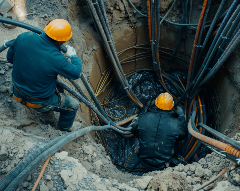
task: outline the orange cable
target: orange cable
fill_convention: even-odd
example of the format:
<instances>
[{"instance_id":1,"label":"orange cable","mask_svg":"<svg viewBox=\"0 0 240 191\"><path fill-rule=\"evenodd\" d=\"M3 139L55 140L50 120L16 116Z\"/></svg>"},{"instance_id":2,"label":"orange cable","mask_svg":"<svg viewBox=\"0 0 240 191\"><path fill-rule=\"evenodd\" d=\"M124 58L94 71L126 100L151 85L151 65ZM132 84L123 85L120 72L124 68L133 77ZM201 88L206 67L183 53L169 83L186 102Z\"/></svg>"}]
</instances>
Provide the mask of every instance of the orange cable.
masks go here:
<instances>
[{"instance_id":1,"label":"orange cable","mask_svg":"<svg viewBox=\"0 0 240 191\"><path fill-rule=\"evenodd\" d=\"M51 157L51 156L46 160L45 164L44 164L42 169L36 182L32 190L32 191L36 191L35 190L37 187L42 176L49 161Z\"/></svg>"},{"instance_id":2,"label":"orange cable","mask_svg":"<svg viewBox=\"0 0 240 191\"><path fill-rule=\"evenodd\" d=\"M184 160L185 159L190 155L197 145L197 143L200 141L196 140L193 146L186 156L185 156ZM203 113L201 101L199 94L198 95L198 99L200 108L200 112ZM200 127L200 133L202 133L203 129L204 128ZM201 122L204 122L202 120L204 119L201 119ZM197 119L196 122L197 123ZM197 126L197 124L195 125ZM196 109L197 111L197 108ZM191 140L192 142L192 139Z\"/></svg>"},{"instance_id":3,"label":"orange cable","mask_svg":"<svg viewBox=\"0 0 240 191\"><path fill-rule=\"evenodd\" d=\"M217 176L212 178L212 179L207 182L206 182L199 187L194 189L193 191L197 191L201 189L202 189L216 180L226 172L226 166Z\"/></svg>"},{"instance_id":4,"label":"orange cable","mask_svg":"<svg viewBox=\"0 0 240 191\"><path fill-rule=\"evenodd\" d=\"M191 122L191 117L188 124L188 130L191 135L195 137L199 140L204 142L215 147L219 149L230 153L231 154L232 154L237 157L240 158L240 150L239 150L235 148L230 145L227 144L211 138L201 134L202 133L199 133L193 130Z\"/></svg>"},{"instance_id":5,"label":"orange cable","mask_svg":"<svg viewBox=\"0 0 240 191\"><path fill-rule=\"evenodd\" d=\"M205 12L208 0L204 0L204 1L200 17L196 33L193 47L192 52L189 68L188 75L187 87L190 83L191 76L193 64L196 50L196 46L198 41L199 36L201 27L202 25L203 19Z\"/></svg>"},{"instance_id":6,"label":"orange cable","mask_svg":"<svg viewBox=\"0 0 240 191\"><path fill-rule=\"evenodd\" d=\"M186 89L178 75L177 76L181 84L184 89L185 91Z\"/></svg>"},{"instance_id":7,"label":"orange cable","mask_svg":"<svg viewBox=\"0 0 240 191\"><path fill-rule=\"evenodd\" d=\"M147 0L147 4L148 14L148 20L149 34L149 35L151 46L152 49L152 40L151 42L152 38L151 21L151 9L150 0Z\"/></svg>"}]
</instances>

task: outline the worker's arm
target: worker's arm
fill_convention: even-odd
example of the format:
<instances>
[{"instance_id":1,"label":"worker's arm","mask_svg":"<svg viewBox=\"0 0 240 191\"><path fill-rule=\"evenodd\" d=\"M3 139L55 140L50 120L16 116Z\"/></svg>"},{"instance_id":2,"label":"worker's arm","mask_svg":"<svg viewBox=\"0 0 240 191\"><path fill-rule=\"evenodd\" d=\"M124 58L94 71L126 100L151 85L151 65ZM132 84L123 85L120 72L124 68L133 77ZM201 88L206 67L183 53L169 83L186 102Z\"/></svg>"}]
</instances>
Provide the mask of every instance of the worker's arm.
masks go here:
<instances>
[{"instance_id":1,"label":"worker's arm","mask_svg":"<svg viewBox=\"0 0 240 191\"><path fill-rule=\"evenodd\" d=\"M184 140L187 136L188 132L187 127L187 122L186 122L184 113L181 107L177 106L176 110L174 111L176 112L178 116L178 120L180 121L179 130L179 136L177 140L179 141Z\"/></svg>"},{"instance_id":2,"label":"worker's arm","mask_svg":"<svg viewBox=\"0 0 240 191\"><path fill-rule=\"evenodd\" d=\"M177 140L179 140L177 141L183 140L187 137L188 133L187 123L185 119L186 118L180 118L179 121L180 119L179 132L179 136Z\"/></svg>"},{"instance_id":3,"label":"worker's arm","mask_svg":"<svg viewBox=\"0 0 240 191\"><path fill-rule=\"evenodd\" d=\"M78 79L80 76L82 72L82 64L81 60L76 54L76 53L75 49L69 46L66 46L68 50L66 54L67 57L66 57L62 54L61 54L60 58L58 58L61 64L57 64L56 71L59 74L69 79ZM67 58L68 56L71 60L71 62L70 63Z\"/></svg>"},{"instance_id":4,"label":"worker's arm","mask_svg":"<svg viewBox=\"0 0 240 191\"><path fill-rule=\"evenodd\" d=\"M7 54L7 60L8 62L13 64L14 49L14 47L16 43L16 39L9 48Z\"/></svg>"},{"instance_id":5,"label":"worker's arm","mask_svg":"<svg viewBox=\"0 0 240 191\"><path fill-rule=\"evenodd\" d=\"M131 132L134 134L138 133L137 132L138 124L138 117L135 117L129 126L129 127L133 127L132 128Z\"/></svg>"}]
</instances>

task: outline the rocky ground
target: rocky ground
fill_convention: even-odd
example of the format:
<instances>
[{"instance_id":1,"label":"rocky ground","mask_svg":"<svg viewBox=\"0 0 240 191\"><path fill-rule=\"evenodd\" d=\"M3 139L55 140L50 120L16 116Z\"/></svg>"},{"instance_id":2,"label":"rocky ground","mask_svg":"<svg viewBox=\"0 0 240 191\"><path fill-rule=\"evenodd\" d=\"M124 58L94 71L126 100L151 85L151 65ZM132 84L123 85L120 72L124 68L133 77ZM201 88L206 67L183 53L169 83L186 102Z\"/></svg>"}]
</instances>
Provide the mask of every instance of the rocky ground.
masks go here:
<instances>
[{"instance_id":1,"label":"rocky ground","mask_svg":"<svg viewBox=\"0 0 240 191\"><path fill-rule=\"evenodd\" d=\"M69 143L52 156L36 190L45 191L60 191L65 190L69 191L80 190L125 190L129 191L146 190L161 190L165 191L176 190L191 190L195 189L218 174L226 165L230 168L235 168L233 164L214 153L208 155L197 163L185 165L180 165L173 168L168 168L163 171L150 172L141 176L136 176L126 173L120 172L111 162L102 145L93 142L91 136L87 134ZM55 129L55 125L58 117L58 113L54 113L51 117L36 112L21 105L12 97L11 64L0 62L0 179L2 178L36 149L43 146L49 142L66 133ZM27 0L25 5L22 0L14 0L15 5L12 11L17 15L18 19L42 29L51 19L58 18L68 19L73 29L73 38L67 43L76 49L79 56L83 62L83 67L84 75L89 77L91 70L93 59L93 52L100 44L99 39L93 27L93 23L87 10L84 1L71 0L67 1L33 1ZM129 25L138 23L141 18L136 17L134 11L127 5L132 20L126 19L128 18L125 6L120 0L116 1L109 1L105 3L110 23L114 29L114 24L129 21ZM240 190L239 187L235 187L230 183L226 172L222 177L205 188L204 190ZM26 30L20 28L8 29L0 24L0 42L6 39L13 39ZM43 165L42 163L24 182L18 190L31 190L36 182ZM90 125L81 118L84 109L80 108L76 120L81 123L83 127ZM145 1L135 0L132 2L138 4L137 8L146 14ZM174 21L180 21L180 13L177 8L181 4L176 4ZM233 177L234 182L240 182L240 172L236 172ZM166 9L172 0L164 1L163 9ZM4 60L6 55L6 50L0 54L0 60ZM240 134L236 133L233 138L240 141ZM35 13L31 15L25 15L23 14Z\"/></svg>"}]
</instances>

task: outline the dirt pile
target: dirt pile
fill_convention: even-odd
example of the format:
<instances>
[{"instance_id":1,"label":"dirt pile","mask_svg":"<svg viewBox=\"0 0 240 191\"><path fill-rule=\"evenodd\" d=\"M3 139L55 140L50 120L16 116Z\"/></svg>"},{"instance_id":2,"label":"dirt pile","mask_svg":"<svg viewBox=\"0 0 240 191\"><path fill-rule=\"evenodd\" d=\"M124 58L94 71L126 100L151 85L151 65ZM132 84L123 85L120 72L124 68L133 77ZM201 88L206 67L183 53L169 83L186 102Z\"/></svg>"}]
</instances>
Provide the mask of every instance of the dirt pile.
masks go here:
<instances>
[{"instance_id":1,"label":"dirt pile","mask_svg":"<svg viewBox=\"0 0 240 191\"><path fill-rule=\"evenodd\" d=\"M148 186L148 189L159 190L166 191L170 190L177 191L190 191L191 189L189 185L188 184L186 177L183 173L179 172L175 172L163 171L164 172L159 172L151 181Z\"/></svg>"}]
</instances>

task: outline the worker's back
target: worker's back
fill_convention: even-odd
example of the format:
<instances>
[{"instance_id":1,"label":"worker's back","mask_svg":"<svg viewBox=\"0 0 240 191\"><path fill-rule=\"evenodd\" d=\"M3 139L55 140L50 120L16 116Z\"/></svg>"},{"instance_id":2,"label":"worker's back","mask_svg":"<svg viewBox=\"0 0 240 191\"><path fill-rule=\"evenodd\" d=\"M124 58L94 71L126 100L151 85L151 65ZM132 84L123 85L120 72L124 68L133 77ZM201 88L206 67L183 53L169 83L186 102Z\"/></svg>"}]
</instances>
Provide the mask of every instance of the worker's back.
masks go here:
<instances>
[{"instance_id":1,"label":"worker's back","mask_svg":"<svg viewBox=\"0 0 240 191\"><path fill-rule=\"evenodd\" d=\"M173 116L171 112L155 109L157 110L151 110L148 112L140 112L138 122L139 138L140 146L139 153L139 157L141 161L150 166L158 168L165 164L166 162L170 160L174 153L174 145L176 140L180 140L184 139L187 135L187 129L185 120L180 120Z\"/></svg>"},{"instance_id":2,"label":"worker's back","mask_svg":"<svg viewBox=\"0 0 240 191\"><path fill-rule=\"evenodd\" d=\"M38 35L38 34L31 32L26 32L19 35L12 46L8 52L8 60L13 62L13 67L12 76L14 84L18 89L27 95L33 97L38 97L43 98L48 97L54 93L56 88L56 79L58 74L62 75L68 78L78 78L81 72L81 68L80 67L69 62L67 58L60 52L60 48L45 34Z\"/></svg>"}]
</instances>

